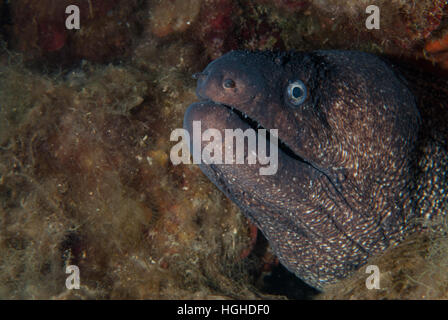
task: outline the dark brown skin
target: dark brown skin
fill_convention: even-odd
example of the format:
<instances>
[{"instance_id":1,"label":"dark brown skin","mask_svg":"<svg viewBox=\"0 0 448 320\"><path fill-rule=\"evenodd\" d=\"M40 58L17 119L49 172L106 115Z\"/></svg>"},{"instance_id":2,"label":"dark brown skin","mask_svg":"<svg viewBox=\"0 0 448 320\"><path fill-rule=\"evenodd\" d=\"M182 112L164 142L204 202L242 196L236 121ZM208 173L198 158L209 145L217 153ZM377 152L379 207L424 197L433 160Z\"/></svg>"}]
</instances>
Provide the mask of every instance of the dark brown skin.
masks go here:
<instances>
[{"instance_id":1,"label":"dark brown skin","mask_svg":"<svg viewBox=\"0 0 448 320\"><path fill-rule=\"evenodd\" d=\"M445 106L448 96L443 89L437 98L415 80L420 76L410 73L407 81L397 69L375 56L361 52L339 51L319 51L306 53L235 52L227 54L211 63L198 77L197 95L203 101L190 106L185 116L184 127L191 132L193 120L201 120L202 130L213 128L220 130L224 137L224 129L255 128L277 129L280 143L278 172L274 175L259 175L259 165L200 165L203 172L253 221L266 237L282 263L304 281L318 289L345 277L368 261L370 257L401 241L416 228L416 218L434 215L447 209L446 182L445 172L447 168L446 136L441 121L436 119ZM286 89L290 83L300 80L306 87L306 99L298 105L294 105ZM424 93L431 97L429 109ZM444 80L440 80L440 88L448 83Z\"/></svg>"}]
</instances>

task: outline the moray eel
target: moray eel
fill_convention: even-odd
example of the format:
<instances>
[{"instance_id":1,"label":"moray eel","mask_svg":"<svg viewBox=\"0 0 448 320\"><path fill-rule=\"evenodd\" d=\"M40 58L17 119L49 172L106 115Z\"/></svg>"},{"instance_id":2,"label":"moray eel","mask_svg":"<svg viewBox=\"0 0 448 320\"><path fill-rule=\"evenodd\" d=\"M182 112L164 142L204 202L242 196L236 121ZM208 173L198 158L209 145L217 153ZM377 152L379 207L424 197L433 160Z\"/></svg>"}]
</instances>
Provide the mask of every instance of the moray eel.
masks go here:
<instances>
[{"instance_id":1,"label":"moray eel","mask_svg":"<svg viewBox=\"0 0 448 320\"><path fill-rule=\"evenodd\" d=\"M431 88L424 88L384 59L367 53L348 51L289 52L285 53L233 51L209 64L204 71L196 75L198 81L196 93L200 101L188 107L184 120L184 128L192 135L193 121L201 121L202 132L210 128L218 129L224 137L224 129L278 129L278 169L274 175L259 175L260 164L200 164L201 169L215 185L221 189L264 234L282 264L308 284L321 290L327 285L345 277L367 262L369 258L400 242L417 227L418 218L430 218L447 209L446 183L447 159L446 104L448 97L446 90L427 103ZM447 88L447 81L441 81L438 86Z\"/></svg>"}]
</instances>

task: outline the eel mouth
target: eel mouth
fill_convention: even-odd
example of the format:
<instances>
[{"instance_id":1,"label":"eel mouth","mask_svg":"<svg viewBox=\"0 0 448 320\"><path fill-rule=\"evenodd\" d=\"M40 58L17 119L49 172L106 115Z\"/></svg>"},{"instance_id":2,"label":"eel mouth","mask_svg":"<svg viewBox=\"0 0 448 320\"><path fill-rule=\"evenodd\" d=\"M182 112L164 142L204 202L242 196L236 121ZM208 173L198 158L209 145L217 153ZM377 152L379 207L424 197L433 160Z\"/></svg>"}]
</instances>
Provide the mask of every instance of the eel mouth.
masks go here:
<instances>
[{"instance_id":1,"label":"eel mouth","mask_svg":"<svg viewBox=\"0 0 448 320\"><path fill-rule=\"evenodd\" d=\"M237 108L237 107L221 103L208 99L200 99L202 100L199 102L212 104L223 107L230 111L232 113L236 115L240 120L246 124L256 132L260 129L266 129L266 139L269 144L271 141L271 133L269 129L265 127L256 120ZM279 137L277 137L277 144L280 151L291 158L295 160L303 163L317 170L323 172L321 170L299 155L295 152Z\"/></svg>"},{"instance_id":2,"label":"eel mouth","mask_svg":"<svg viewBox=\"0 0 448 320\"><path fill-rule=\"evenodd\" d=\"M319 167L319 166L309 161L301 155L296 153L287 143L282 140L279 133L277 140L278 151L296 162L301 166L305 166L309 168L327 179L334 188L344 202L348 203L344 195L340 185L337 181L336 177L328 169ZM225 109L229 113L238 117L243 123L257 132L258 129L266 129L266 137L267 143L271 143L272 136L270 131L259 122L242 111L238 107L217 102L205 97L199 96L200 100L198 103L211 105Z\"/></svg>"}]
</instances>

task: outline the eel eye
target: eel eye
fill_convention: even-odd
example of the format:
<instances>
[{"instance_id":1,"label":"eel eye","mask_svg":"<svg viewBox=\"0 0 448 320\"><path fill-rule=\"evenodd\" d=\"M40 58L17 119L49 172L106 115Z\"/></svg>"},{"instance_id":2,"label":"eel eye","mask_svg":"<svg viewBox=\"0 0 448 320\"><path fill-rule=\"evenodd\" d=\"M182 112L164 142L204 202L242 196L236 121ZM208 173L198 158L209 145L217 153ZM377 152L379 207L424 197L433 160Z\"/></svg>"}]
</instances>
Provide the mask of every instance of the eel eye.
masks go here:
<instances>
[{"instance_id":1,"label":"eel eye","mask_svg":"<svg viewBox=\"0 0 448 320\"><path fill-rule=\"evenodd\" d=\"M287 88L286 92L287 94L288 100L292 105L297 106L301 105L306 99L307 97L307 89L304 83L300 80L296 80L296 81L290 83Z\"/></svg>"},{"instance_id":2,"label":"eel eye","mask_svg":"<svg viewBox=\"0 0 448 320\"><path fill-rule=\"evenodd\" d=\"M232 79L225 79L223 82L223 87L226 89L235 88L236 84L235 83Z\"/></svg>"}]
</instances>

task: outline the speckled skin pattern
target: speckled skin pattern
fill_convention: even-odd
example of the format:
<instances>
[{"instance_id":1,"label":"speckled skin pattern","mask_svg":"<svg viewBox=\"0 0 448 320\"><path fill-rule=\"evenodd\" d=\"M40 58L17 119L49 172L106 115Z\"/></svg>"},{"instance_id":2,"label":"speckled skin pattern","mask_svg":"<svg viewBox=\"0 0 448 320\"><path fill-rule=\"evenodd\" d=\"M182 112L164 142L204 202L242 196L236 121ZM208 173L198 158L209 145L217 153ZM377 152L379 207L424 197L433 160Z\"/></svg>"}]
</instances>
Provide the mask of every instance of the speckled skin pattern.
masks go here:
<instances>
[{"instance_id":1,"label":"speckled skin pattern","mask_svg":"<svg viewBox=\"0 0 448 320\"><path fill-rule=\"evenodd\" d=\"M251 128L278 129L279 149L279 167L276 175L259 175L259 165L238 164L222 165L200 165L202 170L257 226L264 234L283 265L313 287L321 289L326 285L345 277L365 263L370 257L403 240L415 227L415 217L430 216L434 210L445 210L447 201L443 188L437 195L439 207L432 206L434 193L430 190L435 178L445 174L446 164L446 139L439 143L421 133L421 128L429 125L421 118L419 97L414 96L418 90L409 86L405 77L385 61L371 54L347 51L318 51L306 53L285 53L233 51L210 63L198 77L197 95L201 101L190 106L185 115L184 126L191 134L193 120L202 120L202 129L215 128L224 133L224 129ZM308 94L304 103L295 107L287 102L286 88L290 82L299 79L306 85ZM222 82L231 78L235 85L226 89ZM442 134L439 140L447 138ZM446 93L440 100L446 99Z\"/></svg>"}]
</instances>

